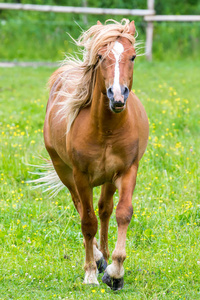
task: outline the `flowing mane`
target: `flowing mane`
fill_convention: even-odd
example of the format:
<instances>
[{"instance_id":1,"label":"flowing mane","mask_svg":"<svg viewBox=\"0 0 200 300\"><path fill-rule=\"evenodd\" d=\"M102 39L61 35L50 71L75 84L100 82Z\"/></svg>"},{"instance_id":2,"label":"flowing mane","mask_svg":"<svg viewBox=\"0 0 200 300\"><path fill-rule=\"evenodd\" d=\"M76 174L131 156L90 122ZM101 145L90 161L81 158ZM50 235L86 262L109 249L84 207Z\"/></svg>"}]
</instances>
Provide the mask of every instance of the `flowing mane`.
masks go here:
<instances>
[{"instance_id":1,"label":"flowing mane","mask_svg":"<svg viewBox=\"0 0 200 300\"><path fill-rule=\"evenodd\" d=\"M114 42L120 37L126 37L134 46L135 39L129 31L129 25L130 21L127 19L123 19L120 23L113 20L108 20L104 26L99 22L98 24L93 26L83 33L82 34L77 41L75 40L76 45L83 48L82 52L83 54L83 61L76 57L69 56L64 60L63 64L51 77L49 81L50 90L57 81L59 77L61 84L57 85L54 92L57 93L58 103L61 107L57 113L67 118L67 132L69 131L73 122L81 109L91 104L96 76L96 71L98 64L98 58L97 56L98 52L103 46L108 45L105 57L107 56L112 48Z\"/></svg>"}]
</instances>

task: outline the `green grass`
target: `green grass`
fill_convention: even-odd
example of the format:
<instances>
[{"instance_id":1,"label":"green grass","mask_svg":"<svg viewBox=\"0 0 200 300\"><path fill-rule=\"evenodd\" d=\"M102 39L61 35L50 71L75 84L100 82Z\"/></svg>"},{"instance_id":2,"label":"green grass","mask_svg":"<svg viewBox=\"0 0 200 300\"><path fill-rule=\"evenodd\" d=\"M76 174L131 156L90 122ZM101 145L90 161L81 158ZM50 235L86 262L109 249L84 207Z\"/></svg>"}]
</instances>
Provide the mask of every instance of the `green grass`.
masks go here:
<instances>
[{"instance_id":1,"label":"green grass","mask_svg":"<svg viewBox=\"0 0 200 300\"><path fill-rule=\"evenodd\" d=\"M187 299L192 300L200 299L200 287L199 283L200 265L199 247L200 235L199 155L200 133L199 100L200 62L184 61L165 63L157 62L149 63L136 60L134 76L134 89L146 108L150 123L150 138L148 148L140 164L136 188L133 199L134 213L127 235L127 258L125 262L125 286L121 292L113 292L99 279L100 287L82 285L84 274L83 268L84 254L79 218L73 207L69 192L63 191L55 198L50 199L48 194L44 194L41 190L32 190L26 181L36 177L28 172L35 171L29 164L40 164L39 155L46 156L43 143L42 130L48 93L45 87L47 80L53 70L48 68L22 68L0 69L0 225L0 299L137 299L160 299ZM110 253L114 249L117 231L114 212L110 221L109 239ZM100 188L95 188L94 198L96 213ZM119 198L115 195L115 208Z\"/></svg>"}]
</instances>

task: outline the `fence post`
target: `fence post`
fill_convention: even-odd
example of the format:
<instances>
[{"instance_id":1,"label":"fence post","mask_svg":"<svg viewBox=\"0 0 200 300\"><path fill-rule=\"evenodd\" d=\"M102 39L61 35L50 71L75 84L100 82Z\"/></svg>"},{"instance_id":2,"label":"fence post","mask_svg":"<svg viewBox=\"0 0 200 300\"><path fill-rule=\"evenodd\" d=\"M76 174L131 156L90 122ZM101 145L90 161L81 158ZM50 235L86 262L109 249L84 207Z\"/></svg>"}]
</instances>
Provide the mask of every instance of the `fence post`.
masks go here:
<instances>
[{"instance_id":1,"label":"fence post","mask_svg":"<svg viewBox=\"0 0 200 300\"><path fill-rule=\"evenodd\" d=\"M82 14L84 15L82 16L84 25L88 25L88 19L86 14ZM82 0L82 5L83 7L87 7L87 0Z\"/></svg>"},{"instance_id":2,"label":"fence post","mask_svg":"<svg viewBox=\"0 0 200 300\"><path fill-rule=\"evenodd\" d=\"M152 53L153 37L153 23L152 21L148 21L147 23L146 36L146 57L148 61L151 61L152 59ZM147 8L153 10L154 10L154 0L147 0Z\"/></svg>"}]
</instances>

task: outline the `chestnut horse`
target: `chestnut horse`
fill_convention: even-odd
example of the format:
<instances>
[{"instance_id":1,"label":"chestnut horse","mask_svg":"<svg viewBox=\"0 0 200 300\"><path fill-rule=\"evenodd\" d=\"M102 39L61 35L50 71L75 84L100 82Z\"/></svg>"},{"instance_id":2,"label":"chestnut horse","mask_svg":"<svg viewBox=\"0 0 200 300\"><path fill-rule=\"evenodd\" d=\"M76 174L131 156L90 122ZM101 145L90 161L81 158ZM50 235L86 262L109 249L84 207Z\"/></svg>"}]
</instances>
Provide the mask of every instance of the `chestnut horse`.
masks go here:
<instances>
[{"instance_id":1,"label":"chestnut horse","mask_svg":"<svg viewBox=\"0 0 200 300\"><path fill-rule=\"evenodd\" d=\"M134 46L135 22L124 19L119 23L112 20L103 25L99 22L81 35L76 44L84 47L82 60L71 57L67 58L64 65L54 72L50 79L50 96L48 102L44 127L44 136L45 144L55 170L52 174L52 182L56 172L60 180L70 191L72 199L81 219L81 227L84 239L85 253L85 273L84 284L99 284L97 278L97 270L104 273L102 280L114 290L120 290L123 286L123 280L124 272L123 263L126 257L125 246L127 229L133 213L132 196L135 186L139 161L143 155L147 146L149 129L147 116L141 103L135 94L131 91L134 61L136 54ZM109 219L113 210L113 196L117 188L119 192L119 200L116 210L116 217L118 228L118 235L116 245L112 255L112 263L107 266L109 256L108 243L108 231ZM100 233L100 246L98 247L95 237L98 223L93 206L93 187L102 185L100 199L98 205L101 228Z\"/></svg>"}]
</instances>

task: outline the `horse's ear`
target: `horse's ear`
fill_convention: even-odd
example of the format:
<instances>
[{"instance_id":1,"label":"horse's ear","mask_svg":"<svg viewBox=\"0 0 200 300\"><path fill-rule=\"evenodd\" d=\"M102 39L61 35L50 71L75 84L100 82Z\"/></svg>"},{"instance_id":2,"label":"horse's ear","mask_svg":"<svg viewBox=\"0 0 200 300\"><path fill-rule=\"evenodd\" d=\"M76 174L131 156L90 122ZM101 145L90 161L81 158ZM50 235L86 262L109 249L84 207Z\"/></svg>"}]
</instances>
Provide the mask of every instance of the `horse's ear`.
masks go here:
<instances>
[{"instance_id":1,"label":"horse's ear","mask_svg":"<svg viewBox=\"0 0 200 300\"><path fill-rule=\"evenodd\" d=\"M98 25L102 25L102 24L98 19L97 24Z\"/></svg>"},{"instance_id":2,"label":"horse's ear","mask_svg":"<svg viewBox=\"0 0 200 300\"><path fill-rule=\"evenodd\" d=\"M129 24L129 33L133 35L135 34L135 26L134 21L130 21L132 22Z\"/></svg>"}]
</instances>

